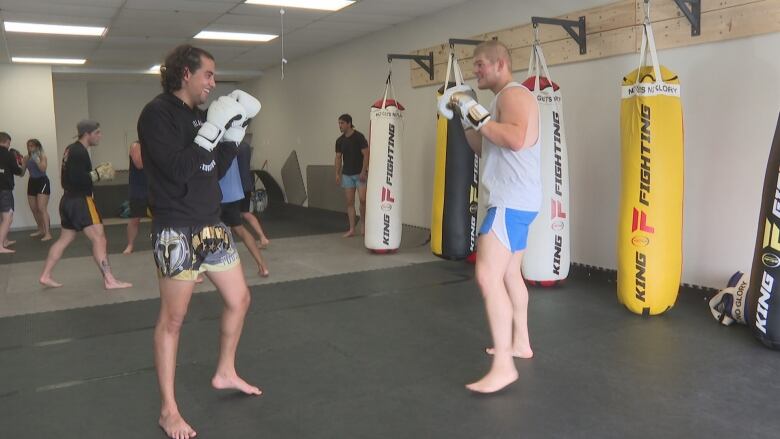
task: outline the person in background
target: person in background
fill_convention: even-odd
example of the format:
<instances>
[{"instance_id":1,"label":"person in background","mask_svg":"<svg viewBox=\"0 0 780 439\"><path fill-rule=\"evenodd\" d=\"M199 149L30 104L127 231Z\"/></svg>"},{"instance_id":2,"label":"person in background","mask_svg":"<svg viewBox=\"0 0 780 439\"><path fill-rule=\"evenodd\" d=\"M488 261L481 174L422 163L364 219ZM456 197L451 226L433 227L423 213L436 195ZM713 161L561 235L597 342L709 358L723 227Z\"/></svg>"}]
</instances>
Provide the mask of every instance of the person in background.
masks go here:
<instances>
[{"instance_id":1,"label":"person in background","mask_svg":"<svg viewBox=\"0 0 780 439\"><path fill-rule=\"evenodd\" d=\"M48 206L51 190L50 181L46 173L48 164L48 160L43 150L41 142L37 139L28 139L27 146L28 154L26 158L26 169L29 173L27 192L29 205L37 224L37 230L29 236L34 237L41 236L41 241L47 241L52 239L50 232L50 218L48 212Z\"/></svg>"},{"instance_id":2,"label":"person in background","mask_svg":"<svg viewBox=\"0 0 780 439\"><path fill-rule=\"evenodd\" d=\"M364 225L365 219L366 189L369 160L369 147L365 136L354 128L350 114L342 114L338 120L339 129L342 134L336 141L335 150L336 154L335 159L336 181L345 191L346 205L349 224L349 229L342 237L350 237L355 235L356 230L355 194L356 190L359 196L361 221ZM360 230L365 228L361 225L357 234L361 234Z\"/></svg>"},{"instance_id":3,"label":"person in background","mask_svg":"<svg viewBox=\"0 0 780 439\"><path fill-rule=\"evenodd\" d=\"M129 153L129 193L130 219L127 225L127 245L122 254L131 254L134 249L134 243L138 234L140 223L142 218L150 217L147 196L147 183L145 174L143 170L143 163L141 155L141 143L137 140L130 144Z\"/></svg>"},{"instance_id":4,"label":"person in background","mask_svg":"<svg viewBox=\"0 0 780 439\"><path fill-rule=\"evenodd\" d=\"M102 220L93 198L93 183L102 180L106 181L114 178L115 172L111 163L102 163L93 169L87 148L97 146L102 138L102 132L98 122L91 120L82 120L77 124L78 140L66 148L63 154L61 170L61 179L64 192L59 207L62 229L59 237L50 248L39 282L46 287L57 288L63 285L52 278L53 269L62 256L66 248L73 242L78 232L83 231L92 244L92 252L94 260L103 278L104 288L108 290L128 288L133 284L115 279L108 259L107 242Z\"/></svg>"},{"instance_id":5,"label":"person in background","mask_svg":"<svg viewBox=\"0 0 780 439\"><path fill-rule=\"evenodd\" d=\"M270 242L265 233L258 219L251 210L251 197L254 190L254 179L250 171L253 148L251 146L252 133L247 133L239 146L238 155L237 157L240 177L244 193L244 197L240 204L241 217L249 224L250 228L259 238L257 244L259 248L263 249L267 247Z\"/></svg>"},{"instance_id":6,"label":"person in background","mask_svg":"<svg viewBox=\"0 0 780 439\"><path fill-rule=\"evenodd\" d=\"M19 176L23 175L25 166L23 156L17 151L9 146L12 140L9 134L5 132L0 132L0 253L13 253L16 251L8 248L13 245L16 241L9 241L7 237L13 220L14 206L13 187L14 189L14 175Z\"/></svg>"}]
</instances>

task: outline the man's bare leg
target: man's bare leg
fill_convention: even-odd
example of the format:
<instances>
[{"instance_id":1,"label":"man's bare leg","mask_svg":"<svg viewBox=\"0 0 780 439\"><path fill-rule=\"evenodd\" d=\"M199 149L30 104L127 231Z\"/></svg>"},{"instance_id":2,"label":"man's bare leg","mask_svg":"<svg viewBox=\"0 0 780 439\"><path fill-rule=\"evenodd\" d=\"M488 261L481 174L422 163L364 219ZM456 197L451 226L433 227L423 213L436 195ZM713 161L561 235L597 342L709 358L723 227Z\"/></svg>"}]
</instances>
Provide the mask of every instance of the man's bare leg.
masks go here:
<instances>
[{"instance_id":1,"label":"man's bare leg","mask_svg":"<svg viewBox=\"0 0 780 439\"><path fill-rule=\"evenodd\" d=\"M528 291L522 276L522 259L525 251L514 253L511 258L504 277L504 284L512 302L513 310L513 340L512 355L517 358L528 359L533 358L533 352L531 348L527 321L528 301L529 300ZM493 355L495 350L494 348L488 348L486 353Z\"/></svg>"},{"instance_id":2,"label":"man's bare leg","mask_svg":"<svg viewBox=\"0 0 780 439\"><path fill-rule=\"evenodd\" d=\"M366 208L366 198L367 186L363 185L358 187L358 192L360 207L360 224L358 227L358 234L363 235L365 232Z\"/></svg>"},{"instance_id":3,"label":"man's bare leg","mask_svg":"<svg viewBox=\"0 0 780 439\"><path fill-rule=\"evenodd\" d=\"M512 303L504 284L504 277L511 258L511 253L498 239L493 231L479 237L476 267L476 277L484 299L488 318L495 349L491 368L487 375L478 381L465 386L470 390L481 393L492 393L500 390L518 379L518 373L515 367L512 355L512 324L513 312Z\"/></svg>"},{"instance_id":4,"label":"man's bare leg","mask_svg":"<svg viewBox=\"0 0 780 439\"><path fill-rule=\"evenodd\" d=\"M356 215L354 204L355 204L355 188L345 188L345 192L347 212L349 227L348 231L341 237L350 237L355 235L355 231Z\"/></svg>"},{"instance_id":5,"label":"man's bare leg","mask_svg":"<svg viewBox=\"0 0 780 439\"><path fill-rule=\"evenodd\" d=\"M221 322L220 352L217 369L212 381L212 386L216 389L235 389L249 395L259 395L263 393L259 388L248 383L238 376L235 366L235 357L246 314L251 300L242 269L240 265L223 272L207 272L206 274L219 291L224 303L224 307Z\"/></svg>"},{"instance_id":6,"label":"man's bare leg","mask_svg":"<svg viewBox=\"0 0 780 439\"><path fill-rule=\"evenodd\" d=\"M15 250L6 248L14 243L7 240L7 236L10 229L11 224L13 220L13 210L8 212L4 212L0 214L0 253L15 253Z\"/></svg>"},{"instance_id":7,"label":"man's bare leg","mask_svg":"<svg viewBox=\"0 0 780 439\"><path fill-rule=\"evenodd\" d=\"M263 249L269 245L270 241L267 237L259 221L255 215L251 212L242 212L242 217L250 226L250 227L259 238L259 248Z\"/></svg>"},{"instance_id":8,"label":"man's bare leg","mask_svg":"<svg viewBox=\"0 0 780 439\"><path fill-rule=\"evenodd\" d=\"M188 439L196 436L196 432L185 422L180 413L176 402L174 389L177 352L181 330L194 287L194 282L161 278L159 282L160 295L161 299L160 312L154 334L154 344L155 364L161 396L161 413L158 421L159 425L171 439Z\"/></svg>"},{"instance_id":9,"label":"man's bare leg","mask_svg":"<svg viewBox=\"0 0 780 439\"><path fill-rule=\"evenodd\" d=\"M105 236L104 229L102 224L95 224L84 228L84 232L92 244L92 249L93 257L103 277L105 289L118 289L132 287L131 283L120 281L113 276L108 259L107 250L107 242Z\"/></svg>"},{"instance_id":10,"label":"man's bare leg","mask_svg":"<svg viewBox=\"0 0 780 439\"><path fill-rule=\"evenodd\" d=\"M40 283L45 286L55 288L63 286L51 277L53 269L56 264L60 259L65 249L72 243L75 238L77 233L75 230L62 228L58 239L50 247L43 271L39 279Z\"/></svg>"},{"instance_id":11,"label":"man's bare leg","mask_svg":"<svg viewBox=\"0 0 780 439\"><path fill-rule=\"evenodd\" d=\"M134 249L134 242L138 234L140 221L140 218L131 218L127 225L127 247L123 250L123 254L131 254Z\"/></svg>"},{"instance_id":12,"label":"man's bare leg","mask_svg":"<svg viewBox=\"0 0 780 439\"><path fill-rule=\"evenodd\" d=\"M231 228L234 234L239 236L247 248L257 264L259 275L263 277L269 276L269 270L260 250L255 244L254 238L248 230L242 225L238 226L235 226Z\"/></svg>"}]
</instances>

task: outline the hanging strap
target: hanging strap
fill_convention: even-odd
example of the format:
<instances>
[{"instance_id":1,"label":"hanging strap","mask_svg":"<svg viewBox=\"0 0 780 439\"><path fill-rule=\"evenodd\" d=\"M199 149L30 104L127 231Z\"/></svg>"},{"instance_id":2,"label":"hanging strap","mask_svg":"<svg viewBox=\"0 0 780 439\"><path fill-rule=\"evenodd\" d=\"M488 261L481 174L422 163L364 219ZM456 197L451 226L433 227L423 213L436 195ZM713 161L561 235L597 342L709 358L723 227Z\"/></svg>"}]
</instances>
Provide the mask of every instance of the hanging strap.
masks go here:
<instances>
[{"instance_id":1,"label":"hanging strap","mask_svg":"<svg viewBox=\"0 0 780 439\"><path fill-rule=\"evenodd\" d=\"M392 93L391 94L391 98L395 103L397 107L398 104L394 87L391 79L392 73L392 69L391 66L386 80L386 84L383 96L381 108L385 110L388 97L388 92Z\"/></svg>"},{"instance_id":2,"label":"hanging strap","mask_svg":"<svg viewBox=\"0 0 780 439\"><path fill-rule=\"evenodd\" d=\"M637 75L635 83L639 83L641 80L641 71L643 67L647 66L646 61L647 54L646 50L649 46L649 51L653 68L654 69L655 81L657 84L663 82L661 75L653 33L649 15L650 5L649 1L646 1L645 6L645 18L643 23L642 42L640 52L640 62L637 71Z\"/></svg>"},{"instance_id":3,"label":"hanging strap","mask_svg":"<svg viewBox=\"0 0 780 439\"><path fill-rule=\"evenodd\" d=\"M541 45L537 45L536 50L537 55L538 59L538 64L540 64L543 70L545 76L552 87L553 81L549 72L547 64L542 51ZM538 74L537 77L538 79Z\"/></svg>"},{"instance_id":4,"label":"hanging strap","mask_svg":"<svg viewBox=\"0 0 780 439\"><path fill-rule=\"evenodd\" d=\"M528 71L528 75L537 78L534 82L534 87L532 91L537 91L539 86L538 77L538 68L536 50L536 41L532 46L531 54L530 55Z\"/></svg>"},{"instance_id":5,"label":"hanging strap","mask_svg":"<svg viewBox=\"0 0 780 439\"><path fill-rule=\"evenodd\" d=\"M443 90L446 90L448 87L450 76L450 72L452 69L453 76L456 86L460 85L464 82L461 69L460 69L458 61L455 55L453 50L451 48L448 58L448 62Z\"/></svg>"},{"instance_id":6,"label":"hanging strap","mask_svg":"<svg viewBox=\"0 0 780 439\"><path fill-rule=\"evenodd\" d=\"M448 63L446 71L445 80L443 88L445 91L448 87L450 75L450 71L452 67L452 63L454 56L452 49L451 49L448 56Z\"/></svg>"},{"instance_id":7,"label":"hanging strap","mask_svg":"<svg viewBox=\"0 0 780 439\"><path fill-rule=\"evenodd\" d=\"M453 71L455 78L456 85L461 85L465 82L464 81L461 69L459 65L459 62L457 58L453 56Z\"/></svg>"},{"instance_id":8,"label":"hanging strap","mask_svg":"<svg viewBox=\"0 0 780 439\"><path fill-rule=\"evenodd\" d=\"M537 91L541 90L540 85L540 75L544 74L551 86L553 82L546 63L541 46L537 41L532 47L531 57L529 61L529 75L534 76L534 87L532 91Z\"/></svg>"}]
</instances>

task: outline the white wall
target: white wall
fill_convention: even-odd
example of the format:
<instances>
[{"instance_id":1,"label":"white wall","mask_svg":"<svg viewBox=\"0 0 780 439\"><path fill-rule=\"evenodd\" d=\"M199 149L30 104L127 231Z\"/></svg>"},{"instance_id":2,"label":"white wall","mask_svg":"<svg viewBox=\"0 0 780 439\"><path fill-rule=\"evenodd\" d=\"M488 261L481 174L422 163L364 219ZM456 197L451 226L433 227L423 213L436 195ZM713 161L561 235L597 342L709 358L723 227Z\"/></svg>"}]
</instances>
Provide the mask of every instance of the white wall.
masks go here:
<instances>
[{"instance_id":1,"label":"white wall","mask_svg":"<svg viewBox=\"0 0 780 439\"><path fill-rule=\"evenodd\" d=\"M39 139L49 157L49 166L47 172L52 181L59 181L59 169L56 151L57 140L55 124L54 101L50 66L30 66L0 65L0 94L2 101L0 108L0 131L7 131L12 137L12 147L26 155L26 141L31 138ZM35 228L35 221L28 206L26 191L28 177L17 178L14 191L15 211L12 229ZM49 212L52 217L52 222L59 217L57 213L57 203L49 203ZM52 199L59 200L61 193L57 185L52 186Z\"/></svg>"},{"instance_id":2,"label":"white wall","mask_svg":"<svg viewBox=\"0 0 780 439\"><path fill-rule=\"evenodd\" d=\"M766 159L780 108L780 59L777 55L780 33L739 40L660 51L661 61L681 76L686 128L686 183L683 281L719 287L734 270L750 268ZM292 62L285 68L285 80L280 80L278 68L267 69L264 78L241 85L261 99L264 108L252 124L255 167L268 158L271 173L281 182L279 172L290 151L296 149L303 173L308 165L332 164L338 114L350 112L358 130L368 131L368 106L381 95L387 73L386 53L402 53L444 42L451 37L465 37L529 22L532 15L551 16L606 3L602 0L542 2L486 0L461 5ZM623 75L636 67L638 54L552 67L551 74L563 87L570 162L572 237L573 261L611 268L616 268L616 231L619 191L619 86ZM410 88L408 62L395 61L393 78L399 100L407 107L404 158L404 223L429 227L435 136L435 87ZM491 94L482 92L479 100L488 103ZM521 80L526 73L518 72L515 76Z\"/></svg>"},{"instance_id":3,"label":"white wall","mask_svg":"<svg viewBox=\"0 0 780 439\"><path fill-rule=\"evenodd\" d=\"M100 123L103 136L99 146L91 148L91 155L93 163L111 162L117 170L127 170L129 166L128 149L131 142L137 139L137 124L138 116L145 105L155 96L161 92L161 88L158 82L151 80L134 83L119 83L111 82L87 84L88 108L90 118Z\"/></svg>"},{"instance_id":4,"label":"white wall","mask_svg":"<svg viewBox=\"0 0 780 439\"><path fill-rule=\"evenodd\" d=\"M54 81L54 109L56 117L57 141L58 158L61 159L65 148L76 140L77 129L76 128L78 122L89 117L89 111L87 85L86 81ZM59 187L59 181L57 181L55 184Z\"/></svg>"}]
</instances>

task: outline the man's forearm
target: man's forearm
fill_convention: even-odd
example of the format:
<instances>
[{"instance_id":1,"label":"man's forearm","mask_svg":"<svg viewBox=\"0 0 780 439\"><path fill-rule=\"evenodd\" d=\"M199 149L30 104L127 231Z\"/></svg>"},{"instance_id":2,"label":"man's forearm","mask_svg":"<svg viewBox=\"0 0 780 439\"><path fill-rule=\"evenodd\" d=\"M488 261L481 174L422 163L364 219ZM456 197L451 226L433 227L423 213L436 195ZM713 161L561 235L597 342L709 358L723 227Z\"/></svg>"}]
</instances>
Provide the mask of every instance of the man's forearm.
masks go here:
<instances>
[{"instance_id":1,"label":"man's forearm","mask_svg":"<svg viewBox=\"0 0 780 439\"><path fill-rule=\"evenodd\" d=\"M363 161L361 173L366 173L368 170L370 152L369 154L368 148L365 148L363 154Z\"/></svg>"},{"instance_id":2,"label":"man's forearm","mask_svg":"<svg viewBox=\"0 0 780 439\"><path fill-rule=\"evenodd\" d=\"M465 131L466 138L470 148L474 151L475 154L481 156L482 144L482 135L477 131L473 129L469 129Z\"/></svg>"}]
</instances>

